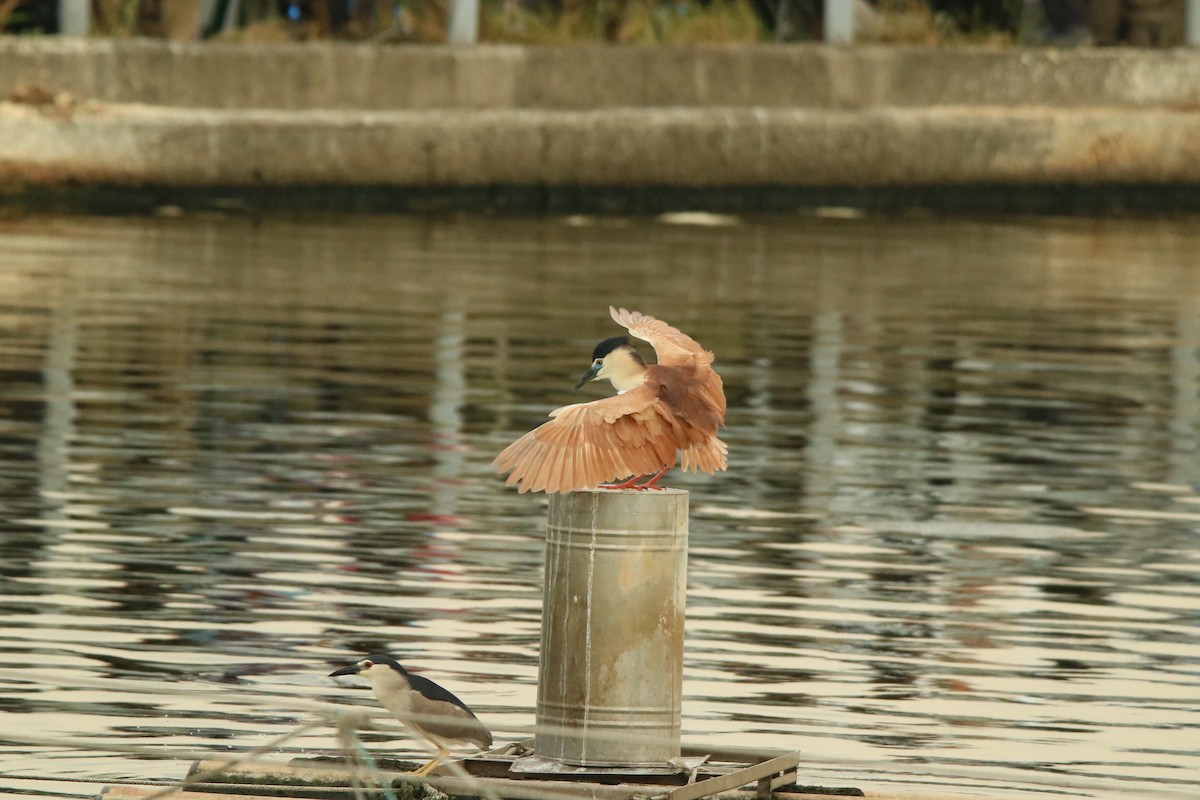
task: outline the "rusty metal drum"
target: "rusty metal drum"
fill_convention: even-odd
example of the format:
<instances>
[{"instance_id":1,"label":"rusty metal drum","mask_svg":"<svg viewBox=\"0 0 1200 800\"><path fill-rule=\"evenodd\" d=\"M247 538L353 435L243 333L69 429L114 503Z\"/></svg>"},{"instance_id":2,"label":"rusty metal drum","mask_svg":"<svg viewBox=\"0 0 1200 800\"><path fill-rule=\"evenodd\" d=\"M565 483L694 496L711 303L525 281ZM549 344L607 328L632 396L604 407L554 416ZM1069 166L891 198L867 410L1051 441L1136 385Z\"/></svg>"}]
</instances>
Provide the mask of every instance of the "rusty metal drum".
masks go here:
<instances>
[{"instance_id":1,"label":"rusty metal drum","mask_svg":"<svg viewBox=\"0 0 1200 800\"><path fill-rule=\"evenodd\" d=\"M601 767L660 766L680 755L681 680L686 597L688 492L667 489L660 491L594 490L551 495L548 521L535 746L536 755L566 764Z\"/></svg>"}]
</instances>

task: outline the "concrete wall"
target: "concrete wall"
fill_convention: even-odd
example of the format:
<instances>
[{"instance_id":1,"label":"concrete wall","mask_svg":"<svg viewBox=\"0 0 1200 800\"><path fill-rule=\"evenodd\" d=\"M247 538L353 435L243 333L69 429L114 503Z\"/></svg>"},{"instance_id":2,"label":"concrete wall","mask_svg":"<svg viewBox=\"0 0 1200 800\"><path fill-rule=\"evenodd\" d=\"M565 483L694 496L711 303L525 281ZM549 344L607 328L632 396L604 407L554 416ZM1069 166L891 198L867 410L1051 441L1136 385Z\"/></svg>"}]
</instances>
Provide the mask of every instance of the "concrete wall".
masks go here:
<instances>
[{"instance_id":1,"label":"concrete wall","mask_svg":"<svg viewBox=\"0 0 1200 800\"><path fill-rule=\"evenodd\" d=\"M502 184L621 186L652 185L702 187L776 185L890 186L916 184L1120 182L1200 184L1200 126L1194 116L1147 110L1135 116L1104 110L1016 109L1002 117L975 109L834 111L736 109L717 114L702 109L628 110L535 114L523 111L459 112L372 112L349 116L331 112L241 112L225 114L216 125L208 112L192 110L159 111L79 109L65 126L60 118L19 109L0 112L7 140L0 149L0 175L39 182L54 174L60 183L108 182L194 185L356 185L459 186Z\"/></svg>"},{"instance_id":2,"label":"concrete wall","mask_svg":"<svg viewBox=\"0 0 1200 800\"><path fill-rule=\"evenodd\" d=\"M1023 193L1011 210L1057 210L1037 197L1076 187L1113 196L1112 204L1160 210L1200 209L1200 51L839 48L808 46L675 49L628 47L520 48L375 47L333 44L258 46L59 40L0 40L0 95L24 100L0 103L0 191L11 200L51 192L59 203L107 189L154 192L152 203L185 203L189 191L239 195L294 192L297 205L330 203L332 195L297 190L353 188L347 202L364 209L372 192L443 193L439 208L488 205L489 192L507 192L521 210L592 208L589 192L602 194L607 210L717 207L747 210L792 210L850 196L852 203L902 208L912 191L945 191L947 208L970 207L961 200L974 187L988 188L1002 204Z\"/></svg>"},{"instance_id":3,"label":"concrete wall","mask_svg":"<svg viewBox=\"0 0 1200 800\"><path fill-rule=\"evenodd\" d=\"M272 45L178 44L141 40L24 39L0 37L0 98L24 83L109 102L223 109L510 109L573 110L622 107L668 107L861 108L877 106L996 105L1096 106L1200 108L1200 50L1087 49L1067 52L1045 49L872 47L832 48L816 45L712 47L691 48L588 46L560 47L485 46L462 48L324 43Z\"/></svg>"}]
</instances>

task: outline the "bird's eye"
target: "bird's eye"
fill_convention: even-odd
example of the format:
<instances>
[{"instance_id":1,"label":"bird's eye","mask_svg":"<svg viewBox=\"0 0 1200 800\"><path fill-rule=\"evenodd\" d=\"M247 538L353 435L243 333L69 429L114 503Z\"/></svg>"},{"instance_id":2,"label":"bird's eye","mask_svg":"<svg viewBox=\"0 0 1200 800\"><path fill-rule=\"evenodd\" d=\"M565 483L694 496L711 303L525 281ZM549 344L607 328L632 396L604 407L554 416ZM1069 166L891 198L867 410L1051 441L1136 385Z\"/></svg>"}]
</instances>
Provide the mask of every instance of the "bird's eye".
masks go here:
<instances>
[{"instance_id":1,"label":"bird's eye","mask_svg":"<svg viewBox=\"0 0 1200 800\"><path fill-rule=\"evenodd\" d=\"M593 363L593 366L602 366L603 362L603 358L596 358Z\"/></svg>"},{"instance_id":2,"label":"bird's eye","mask_svg":"<svg viewBox=\"0 0 1200 800\"><path fill-rule=\"evenodd\" d=\"M359 663L362 669L369 669L373 666L373 662L369 660L365 660Z\"/></svg>"}]
</instances>

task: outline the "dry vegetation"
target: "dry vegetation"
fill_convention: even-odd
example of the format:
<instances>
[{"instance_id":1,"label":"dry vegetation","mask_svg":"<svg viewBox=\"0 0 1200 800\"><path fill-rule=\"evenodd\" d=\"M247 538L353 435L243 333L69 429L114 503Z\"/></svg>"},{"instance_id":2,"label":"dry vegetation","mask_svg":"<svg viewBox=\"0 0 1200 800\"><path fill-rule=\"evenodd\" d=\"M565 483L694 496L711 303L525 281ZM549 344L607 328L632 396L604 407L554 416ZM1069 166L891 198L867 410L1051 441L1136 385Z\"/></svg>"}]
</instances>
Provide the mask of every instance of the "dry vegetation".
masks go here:
<instances>
[{"instance_id":1,"label":"dry vegetation","mask_svg":"<svg viewBox=\"0 0 1200 800\"><path fill-rule=\"evenodd\" d=\"M607 41L616 43L677 44L752 42L767 38L768 33L748 2L733 0L715 0L709 3L685 2L665 4L648 0L629 0L625 2L585 2L581 0L568 0L562 4L562 13L537 12L529 10L516 3L485 6L482 28L487 39L500 42L551 44L593 41Z\"/></svg>"},{"instance_id":2,"label":"dry vegetation","mask_svg":"<svg viewBox=\"0 0 1200 800\"><path fill-rule=\"evenodd\" d=\"M481 0L480 38L485 41L530 44L596 43L681 45L782 40L802 41L820 38L820 0L777 0L759 5L760 16L751 0ZM352 40L433 43L445 41L449 0L357 0L348 19L337 20L331 0L303 0L303 14L295 20L278 15L275 0L243 0L241 24L230 29L200 19L201 0L92 0L94 34L104 36L159 36L182 40L208 37L254 43L334 38ZM855 12L858 40L870 42L935 44L965 41L1011 41L1012 35L975 26L969 34L931 9L930 0L860 0ZM23 0L0 0L0 27L19 10ZM777 9L787 4L781 29L764 9Z\"/></svg>"}]
</instances>

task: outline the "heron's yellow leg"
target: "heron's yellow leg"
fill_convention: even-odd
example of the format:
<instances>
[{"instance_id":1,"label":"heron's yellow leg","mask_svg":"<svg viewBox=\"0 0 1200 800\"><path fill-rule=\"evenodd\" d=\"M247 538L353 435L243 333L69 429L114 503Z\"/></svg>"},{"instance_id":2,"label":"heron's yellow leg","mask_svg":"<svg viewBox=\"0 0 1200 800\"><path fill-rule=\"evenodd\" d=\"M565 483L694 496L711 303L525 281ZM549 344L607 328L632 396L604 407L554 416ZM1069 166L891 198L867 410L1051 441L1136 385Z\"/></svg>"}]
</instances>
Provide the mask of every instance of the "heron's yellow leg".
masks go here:
<instances>
[{"instance_id":1,"label":"heron's yellow leg","mask_svg":"<svg viewBox=\"0 0 1200 800\"><path fill-rule=\"evenodd\" d=\"M438 754L424 766L412 773L418 776L426 776L430 774L436 766L438 766L446 757L450 755L450 750L443 748L439 748Z\"/></svg>"}]
</instances>

